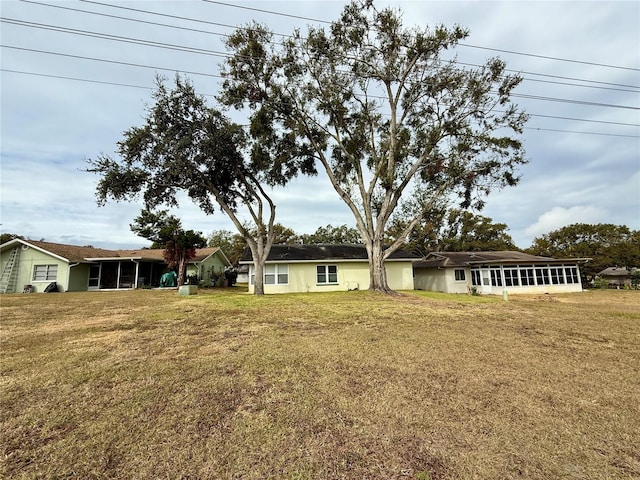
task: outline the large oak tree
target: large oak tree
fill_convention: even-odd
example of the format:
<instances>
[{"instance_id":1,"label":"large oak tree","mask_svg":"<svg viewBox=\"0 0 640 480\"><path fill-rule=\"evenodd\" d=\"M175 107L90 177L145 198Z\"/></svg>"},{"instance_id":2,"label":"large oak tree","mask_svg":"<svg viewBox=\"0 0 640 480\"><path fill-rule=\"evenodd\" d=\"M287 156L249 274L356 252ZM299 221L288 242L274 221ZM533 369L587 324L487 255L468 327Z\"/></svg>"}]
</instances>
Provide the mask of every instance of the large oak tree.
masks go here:
<instances>
[{"instance_id":1,"label":"large oak tree","mask_svg":"<svg viewBox=\"0 0 640 480\"><path fill-rule=\"evenodd\" d=\"M494 57L478 68L464 67L448 52L469 35L462 27L404 28L400 12L387 8L379 10L369 0L353 2L346 6L340 18L327 29L310 27L306 33L296 31L289 37L277 40L266 27L256 24L238 30L226 40L231 55L224 67L223 103L247 110L251 119L270 131L286 130L290 144L302 138L312 150L320 169L325 172L334 189L350 209L369 255L370 289L388 292L384 263L442 197L459 196L462 207L481 205L484 195L495 188L516 184L516 168L525 161L523 147L518 137L527 118L509 98L521 80L520 76L508 74L504 62ZM416 206L414 215L392 245L384 245L385 231L396 210L406 201Z\"/></svg>"},{"instance_id":2,"label":"large oak tree","mask_svg":"<svg viewBox=\"0 0 640 480\"><path fill-rule=\"evenodd\" d=\"M270 187L282 185L299 173L315 173L313 158L298 141L285 139L286 132L269 130L260 121L253 121L247 131L240 126L231 122L217 110L209 107L204 98L196 93L191 83L176 75L174 88L169 90L159 78L154 96L155 103L149 107L144 125L127 130L118 145L118 158L102 155L90 161L88 170L101 176L96 189L98 201L101 205L109 199L130 200L141 196L147 209L152 209L161 205L178 206L178 194L184 191L206 214L213 214L216 205L230 218L251 249L255 270L255 294L263 294L263 267L276 234L274 229L276 206L270 195Z\"/></svg>"}]
</instances>

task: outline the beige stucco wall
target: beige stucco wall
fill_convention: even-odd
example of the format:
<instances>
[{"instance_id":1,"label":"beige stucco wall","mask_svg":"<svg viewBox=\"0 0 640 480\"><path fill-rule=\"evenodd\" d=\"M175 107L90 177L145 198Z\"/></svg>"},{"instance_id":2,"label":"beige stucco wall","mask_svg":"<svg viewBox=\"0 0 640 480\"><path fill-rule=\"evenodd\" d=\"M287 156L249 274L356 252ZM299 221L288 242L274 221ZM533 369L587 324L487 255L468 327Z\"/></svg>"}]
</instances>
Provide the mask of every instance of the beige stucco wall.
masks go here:
<instances>
[{"instance_id":1,"label":"beige stucco wall","mask_svg":"<svg viewBox=\"0 0 640 480\"><path fill-rule=\"evenodd\" d=\"M265 293L322 292L331 291L364 290L370 287L368 262L318 262L316 263L288 263L288 284L282 285L265 284ZM410 262L388 262L386 266L389 287L394 290L413 290L413 274ZM338 265L338 284L316 284L316 269L317 265ZM255 287L250 283L248 292L253 293ZM253 275L253 265L249 274Z\"/></svg>"},{"instance_id":2,"label":"beige stucco wall","mask_svg":"<svg viewBox=\"0 0 640 480\"><path fill-rule=\"evenodd\" d=\"M450 293L468 293L470 284L470 273L469 269L465 269L465 281L456 281L455 276L454 269L439 269L435 268L427 269L421 268L414 271L414 281L416 290L423 290Z\"/></svg>"},{"instance_id":3,"label":"beige stucco wall","mask_svg":"<svg viewBox=\"0 0 640 480\"><path fill-rule=\"evenodd\" d=\"M58 265L56 282L60 291L64 291L68 290L68 278L69 270L67 262L30 247L24 251L19 244L20 254L18 261L18 273L16 287L16 292L22 292L25 285L32 285L36 292L42 292L53 281L34 281L33 277L34 265ZM1 253L0 264L1 271L4 269L13 248L8 248Z\"/></svg>"}]
</instances>

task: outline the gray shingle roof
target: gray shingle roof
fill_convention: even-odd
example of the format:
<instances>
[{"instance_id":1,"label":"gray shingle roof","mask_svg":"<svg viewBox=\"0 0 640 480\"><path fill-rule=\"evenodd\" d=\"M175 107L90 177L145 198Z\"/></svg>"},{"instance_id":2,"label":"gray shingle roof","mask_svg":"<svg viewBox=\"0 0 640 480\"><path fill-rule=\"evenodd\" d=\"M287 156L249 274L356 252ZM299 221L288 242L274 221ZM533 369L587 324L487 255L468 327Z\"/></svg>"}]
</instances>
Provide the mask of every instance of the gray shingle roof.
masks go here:
<instances>
[{"instance_id":1,"label":"gray shingle roof","mask_svg":"<svg viewBox=\"0 0 640 480\"><path fill-rule=\"evenodd\" d=\"M488 252L431 252L424 260L415 261L413 264L415 268L463 267L478 264L525 264L546 263L562 261L551 257L536 256L516 251L506 251Z\"/></svg>"},{"instance_id":2,"label":"gray shingle roof","mask_svg":"<svg viewBox=\"0 0 640 480\"><path fill-rule=\"evenodd\" d=\"M349 244L308 244L302 245L274 244L271 249L266 262L286 262L295 261L299 262L310 261L344 261L349 260L362 261L366 261L368 257L366 249L364 245ZM417 256L405 251L397 250L389 257L389 260L413 260L418 258ZM240 263L252 262L252 257L251 252L248 248L244 250Z\"/></svg>"}]
</instances>

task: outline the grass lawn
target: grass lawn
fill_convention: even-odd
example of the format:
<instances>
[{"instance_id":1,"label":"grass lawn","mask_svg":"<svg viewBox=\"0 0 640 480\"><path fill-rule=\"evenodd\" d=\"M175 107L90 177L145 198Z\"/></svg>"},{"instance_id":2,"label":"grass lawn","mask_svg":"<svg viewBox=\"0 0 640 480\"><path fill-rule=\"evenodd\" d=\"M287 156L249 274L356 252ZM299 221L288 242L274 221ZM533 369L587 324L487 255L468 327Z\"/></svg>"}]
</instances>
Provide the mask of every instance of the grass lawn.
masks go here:
<instances>
[{"instance_id":1,"label":"grass lawn","mask_svg":"<svg viewBox=\"0 0 640 480\"><path fill-rule=\"evenodd\" d=\"M640 291L596 291L577 294L491 298L411 292L394 298L365 292L255 296L218 289L183 298L174 291L95 292L55 294L7 295L0 297L0 478L218 479L623 479L640 478Z\"/></svg>"}]
</instances>

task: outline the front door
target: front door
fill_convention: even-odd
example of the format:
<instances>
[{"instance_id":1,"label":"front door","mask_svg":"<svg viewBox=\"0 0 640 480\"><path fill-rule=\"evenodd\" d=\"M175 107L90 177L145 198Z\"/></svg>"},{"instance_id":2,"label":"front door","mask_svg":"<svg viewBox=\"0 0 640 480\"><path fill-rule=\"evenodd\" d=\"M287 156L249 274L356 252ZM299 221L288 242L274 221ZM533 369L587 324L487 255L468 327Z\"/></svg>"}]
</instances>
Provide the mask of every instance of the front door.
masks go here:
<instances>
[{"instance_id":1,"label":"front door","mask_svg":"<svg viewBox=\"0 0 640 480\"><path fill-rule=\"evenodd\" d=\"M481 280L482 286L481 284L482 293L485 294L490 294L491 292L491 286L490 271L488 268L484 268L480 270L481 276Z\"/></svg>"}]
</instances>

